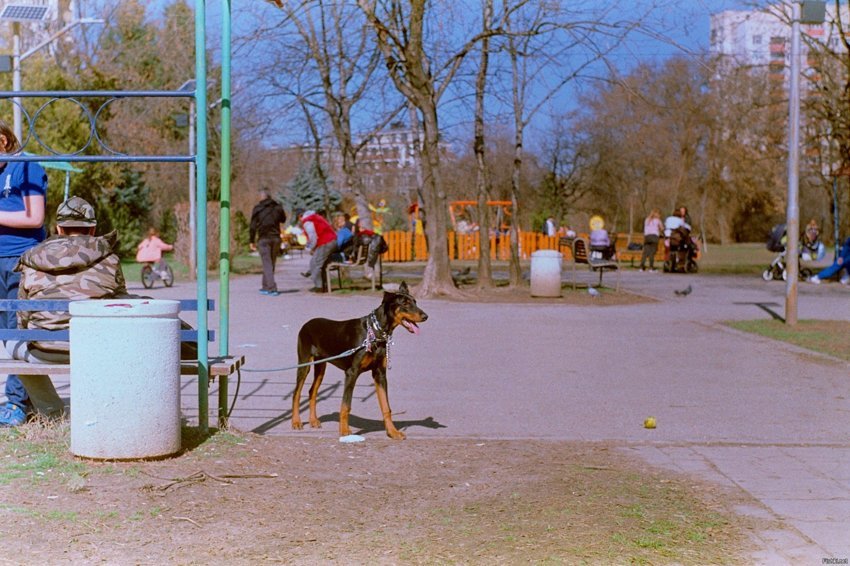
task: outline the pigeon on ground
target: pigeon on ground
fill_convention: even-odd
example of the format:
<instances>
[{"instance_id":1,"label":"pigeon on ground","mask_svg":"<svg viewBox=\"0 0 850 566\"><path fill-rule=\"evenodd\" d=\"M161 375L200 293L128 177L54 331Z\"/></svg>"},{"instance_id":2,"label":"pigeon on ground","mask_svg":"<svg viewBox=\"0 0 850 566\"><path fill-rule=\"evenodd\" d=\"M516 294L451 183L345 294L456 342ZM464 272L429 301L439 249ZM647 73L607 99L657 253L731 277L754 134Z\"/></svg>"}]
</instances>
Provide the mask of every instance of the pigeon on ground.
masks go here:
<instances>
[{"instance_id":1,"label":"pigeon on ground","mask_svg":"<svg viewBox=\"0 0 850 566\"><path fill-rule=\"evenodd\" d=\"M674 290L674 293L679 296L685 296L689 295L692 291L693 290L691 285L689 284L685 289L681 290Z\"/></svg>"},{"instance_id":2,"label":"pigeon on ground","mask_svg":"<svg viewBox=\"0 0 850 566\"><path fill-rule=\"evenodd\" d=\"M588 287L588 292L591 296L591 297L595 298L601 295L600 294L596 289L592 287Z\"/></svg>"}]
</instances>

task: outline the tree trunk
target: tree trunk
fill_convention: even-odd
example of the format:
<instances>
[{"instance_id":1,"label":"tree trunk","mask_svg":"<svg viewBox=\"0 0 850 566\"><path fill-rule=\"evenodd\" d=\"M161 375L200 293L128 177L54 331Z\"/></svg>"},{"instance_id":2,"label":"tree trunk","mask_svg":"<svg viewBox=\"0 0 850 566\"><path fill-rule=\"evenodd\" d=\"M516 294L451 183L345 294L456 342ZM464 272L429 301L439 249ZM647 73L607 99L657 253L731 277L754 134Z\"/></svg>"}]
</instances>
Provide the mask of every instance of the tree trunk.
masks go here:
<instances>
[{"instance_id":1,"label":"tree trunk","mask_svg":"<svg viewBox=\"0 0 850 566\"><path fill-rule=\"evenodd\" d=\"M439 135L436 104L430 101L422 107L424 141L422 155L425 207L427 219L426 230L429 248L429 257L418 292L424 296L451 295L457 293L451 276L447 240L447 200L440 173Z\"/></svg>"},{"instance_id":2,"label":"tree trunk","mask_svg":"<svg viewBox=\"0 0 850 566\"><path fill-rule=\"evenodd\" d=\"M489 39L485 38L482 42L480 64L476 79L475 109L474 126L474 149L477 169L476 184L478 203L479 249L477 284L479 288L485 289L493 286L490 256L490 213L488 205L490 190L490 182L486 162L486 151L484 121L484 101L489 59ZM492 0L486 0L484 4L483 19L485 31L488 27L492 14Z\"/></svg>"},{"instance_id":3,"label":"tree trunk","mask_svg":"<svg viewBox=\"0 0 850 566\"><path fill-rule=\"evenodd\" d=\"M511 286L518 286L522 284L522 279L519 250L519 206L518 202L520 190L524 126L521 115L521 107L515 107L515 137L513 167L511 179L511 214L509 280Z\"/></svg>"},{"instance_id":4,"label":"tree trunk","mask_svg":"<svg viewBox=\"0 0 850 566\"><path fill-rule=\"evenodd\" d=\"M360 227L369 230L373 230L371 214L363 189L363 180L356 168L356 157L354 154L353 148L349 145L348 149L342 153L343 160L342 167L345 185L348 193L354 196L355 204Z\"/></svg>"}]
</instances>

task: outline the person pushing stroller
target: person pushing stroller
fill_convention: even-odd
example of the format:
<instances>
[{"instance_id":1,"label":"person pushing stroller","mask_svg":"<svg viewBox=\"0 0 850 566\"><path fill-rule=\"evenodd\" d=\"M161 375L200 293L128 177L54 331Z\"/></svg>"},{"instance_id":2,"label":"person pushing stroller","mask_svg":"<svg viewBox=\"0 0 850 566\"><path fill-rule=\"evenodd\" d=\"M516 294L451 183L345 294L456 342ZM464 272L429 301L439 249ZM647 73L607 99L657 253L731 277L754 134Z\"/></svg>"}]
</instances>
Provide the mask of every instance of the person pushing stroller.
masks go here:
<instances>
[{"instance_id":1,"label":"person pushing stroller","mask_svg":"<svg viewBox=\"0 0 850 566\"><path fill-rule=\"evenodd\" d=\"M763 271L762 276L765 281L787 279L786 249L787 237L786 225L782 223L775 226L771 231L766 246L769 251L777 252L777 256L767 268ZM813 218L808 224L800 237L799 256L802 261L818 261L824 258L826 248L820 238L820 231L817 223ZM799 271L799 279L809 281L813 273L812 269L808 267L801 267Z\"/></svg>"},{"instance_id":2,"label":"person pushing stroller","mask_svg":"<svg viewBox=\"0 0 850 566\"><path fill-rule=\"evenodd\" d=\"M664 222L664 228L666 252L666 257L663 268L665 272L681 272L696 273L698 269L697 261L699 248L691 235L691 226L686 219L686 207L681 207L673 212Z\"/></svg>"}]
</instances>

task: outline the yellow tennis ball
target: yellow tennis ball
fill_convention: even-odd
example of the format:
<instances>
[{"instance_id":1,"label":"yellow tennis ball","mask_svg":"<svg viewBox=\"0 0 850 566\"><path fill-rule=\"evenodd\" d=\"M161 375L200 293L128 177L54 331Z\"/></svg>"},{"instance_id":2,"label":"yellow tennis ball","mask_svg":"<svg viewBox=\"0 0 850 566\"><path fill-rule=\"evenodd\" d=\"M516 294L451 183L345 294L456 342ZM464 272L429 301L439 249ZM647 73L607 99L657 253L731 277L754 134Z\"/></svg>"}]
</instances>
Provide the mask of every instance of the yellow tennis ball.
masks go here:
<instances>
[{"instance_id":1,"label":"yellow tennis ball","mask_svg":"<svg viewBox=\"0 0 850 566\"><path fill-rule=\"evenodd\" d=\"M651 417L647 417L644 421L644 427L648 429L652 429L656 428L656 421L655 417L649 416Z\"/></svg>"}]
</instances>

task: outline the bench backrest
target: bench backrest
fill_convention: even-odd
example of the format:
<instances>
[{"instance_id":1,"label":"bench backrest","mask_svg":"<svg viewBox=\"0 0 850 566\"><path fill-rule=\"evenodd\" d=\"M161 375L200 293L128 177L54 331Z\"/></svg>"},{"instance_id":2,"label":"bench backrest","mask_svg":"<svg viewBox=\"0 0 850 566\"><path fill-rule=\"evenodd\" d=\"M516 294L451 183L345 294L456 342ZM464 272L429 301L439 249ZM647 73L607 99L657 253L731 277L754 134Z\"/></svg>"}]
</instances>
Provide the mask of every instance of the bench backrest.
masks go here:
<instances>
[{"instance_id":1,"label":"bench backrest","mask_svg":"<svg viewBox=\"0 0 850 566\"><path fill-rule=\"evenodd\" d=\"M581 237L575 237L572 242L572 251L575 264L576 263L580 263L585 264L589 263L588 245L587 240Z\"/></svg>"},{"instance_id":2,"label":"bench backrest","mask_svg":"<svg viewBox=\"0 0 850 566\"><path fill-rule=\"evenodd\" d=\"M18 300L6 299L0 301L0 311L36 311L69 312L70 300ZM33 329L0 329L0 340L53 341L69 341L69 330L48 330L31 328ZM196 330L183 329L181 333L181 342L197 342L198 334ZM181 311L197 311L198 304L197 300L179 300ZM208 311L215 311L215 305L213 300L208 300ZM214 341L214 332L208 330L208 341Z\"/></svg>"}]
</instances>

